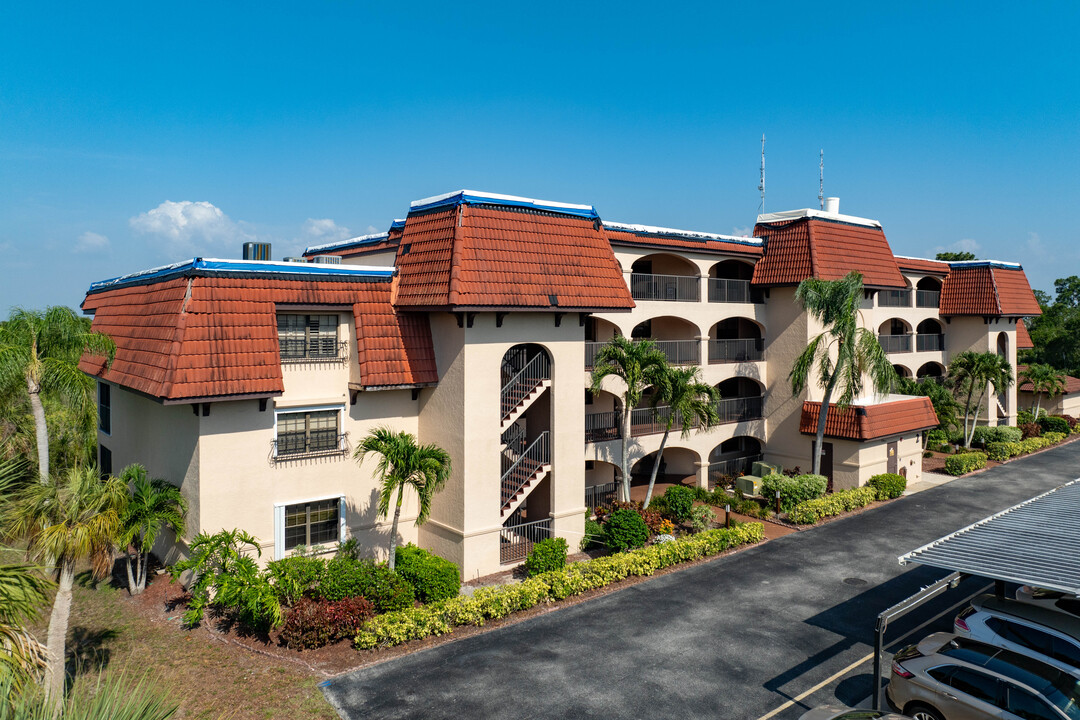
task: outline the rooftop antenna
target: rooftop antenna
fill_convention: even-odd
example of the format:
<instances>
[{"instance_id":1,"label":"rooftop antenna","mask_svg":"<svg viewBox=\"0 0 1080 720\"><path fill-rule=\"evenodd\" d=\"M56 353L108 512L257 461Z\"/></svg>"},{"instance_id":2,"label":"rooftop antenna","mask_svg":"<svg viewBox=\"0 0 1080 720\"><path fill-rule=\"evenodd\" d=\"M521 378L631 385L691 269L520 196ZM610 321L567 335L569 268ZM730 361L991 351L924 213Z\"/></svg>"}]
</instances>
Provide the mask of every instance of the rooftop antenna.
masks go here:
<instances>
[{"instance_id":1,"label":"rooftop antenna","mask_svg":"<svg viewBox=\"0 0 1080 720\"><path fill-rule=\"evenodd\" d=\"M820 208L823 212L824 208L823 179L823 149L820 150L819 165L819 193L818 195Z\"/></svg>"},{"instance_id":2,"label":"rooftop antenna","mask_svg":"<svg viewBox=\"0 0 1080 720\"><path fill-rule=\"evenodd\" d=\"M763 133L761 143L761 158L759 190L761 199L759 210L759 214L764 214L765 208L765 136Z\"/></svg>"}]
</instances>

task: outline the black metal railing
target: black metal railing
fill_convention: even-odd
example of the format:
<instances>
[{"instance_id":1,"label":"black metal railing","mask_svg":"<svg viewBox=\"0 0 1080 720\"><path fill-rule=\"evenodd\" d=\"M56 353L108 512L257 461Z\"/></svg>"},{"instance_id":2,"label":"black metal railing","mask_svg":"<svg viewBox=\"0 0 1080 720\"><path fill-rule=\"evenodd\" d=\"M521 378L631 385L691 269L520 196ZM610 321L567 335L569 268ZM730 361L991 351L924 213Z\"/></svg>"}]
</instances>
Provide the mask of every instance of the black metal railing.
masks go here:
<instances>
[{"instance_id":1,"label":"black metal railing","mask_svg":"<svg viewBox=\"0 0 1080 720\"><path fill-rule=\"evenodd\" d=\"M526 523L503 526L500 531L500 562L504 564L524 561L531 551L534 544L552 536L551 518Z\"/></svg>"},{"instance_id":2,"label":"black metal railing","mask_svg":"<svg viewBox=\"0 0 1080 720\"><path fill-rule=\"evenodd\" d=\"M900 335L879 335L878 340L883 350L887 353L902 353L911 352L912 344L912 336L908 334Z\"/></svg>"},{"instance_id":3,"label":"black metal railing","mask_svg":"<svg viewBox=\"0 0 1080 720\"><path fill-rule=\"evenodd\" d=\"M721 423L727 423L740 422L761 419L763 415L763 397L751 397L721 399L717 405L717 410Z\"/></svg>"},{"instance_id":4,"label":"black metal railing","mask_svg":"<svg viewBox=\"0 0 1080 720\"><path fill-rule=\"evenodd\" d=\"M700 340L651 340L657 349L664 353L671 365L693 365L700 364Z\"/></svg>"},{"instance_id":5,"label":"black metal railing","mask_svg":"<svg viewBox=\"0 0 1080 720\"><path fill-rule=\"evenodd\" d=\"M746 338L744 339L717 339L709 340L709 363L712 364L761 361L763 357L764 340L760 338Z\"/></svg>"},{"instance_id":6,"label":"black metal railing","mask_svg":"<svg viewBox=\"0 0 1080 720\"><path fill-rule=\"evenodd\" d=\"M543 466L550 464L550 448L548 431L544 431L534 439L527 449L503 472L501 480L501 503L503 508L513 500L522 488L532 480Z\"/></svg>"},{"instance_id":7,"label":"black metal railing","mask_svg":"<svg viewBox=\"0 0 1080 720\"><path fill-rule=\"evenodd\" d=\"M609 483L585 487L585 506L588 508L594 508L603 505L607 505L615 501L619 484L618 482L613 482Z\"/></svg>"},{"instance_id":8,"label":"black metal railing","mask_svg":"<svg viewBox=\"0 0 1080 720\"><path fill-rule=\"evenodd\" d=\"M708 278L708 300L712 303L746 303L759 301L751 294L750 281L746 280L718 278Z\"/></svg>"},{"instance_id":9,"label":"black metal railing","mask_svg":"<svg viewBox=\"0 0 1080 720\"><path fill-rule=\"evenodd\" d=\"M700 300L700 278L696 276L688 276L636 273L630 273L630 286L631 294L634 299L645 300L696 302Z\"/></svg>"},{"instance_id":10,"label":"black metal railing","mask_svg":"<svg viewBox=\"0 0 1080 720\"><path fill-rule=\"evenodd\" d=\"M621 438L619 411L610 411L605 412L589 413L585 415L585 442L603 442Z\"/></svg>"},{"instance_id":11,"label":"black metal railing","mask_svg":"<svg viewBox=\"0 0 1080 720\"><path fill-rule=\"evenodd\" d=\"M339 341L332 337L324 338L315 337L310 339L298 338L279 338L281 363L288 363L335 362L347 360L349 356L349 342L345 340Z\"/></svg>"},{"instance_id":12,"label":"black metal railing","mask_svg":"<svg viewBox=\"0 0 1080 720\"><path fill-rule=\"evenodd\" d=\"M916 307L921 308L938 308L940 301L940 291L920 290L916 290Z\"/></svg>"},{"instance_id":13,"label":"black metal railing","mask_svg":"<svg viewBox=\"0 0 1080 720\"><path fill-rule=\"evenodd\" d=\"M723 481L741 474L749 474L754 462L760 462L763 458L762 454L753 454L710 463L708 471L708 481L709 489L712 490Z\"/></svg>"},{"instance_id":14,"label":"black metal railing","mask_svg":"<svg viewBox=\"0 0 1080 720\"><path fill-rule=\"evenodd\" d=\"M547 355L541 352L535 356L505 384L501 390L501 404L502 418L506 418L530 393L544 381L550 379L550 362Z\"/></svg>"},{"instance_id":15,"label":"black metal railing","mask_svg":"<svg viewBox=\"0 0 1080 720\"><path fill-rule=\"evenodd\" d=\"M271 441L271 459L279 461L319 457L338 456L344 457L349 451L347 440L348 433L340 433L334 430L316 430L305 433L296 433L280 434L276 439Z\"/></svg>"},{"instance_id":16,"label":"black metal railing","mask_svg":"<svg viewBox=\"0 0 1080 720\"><path fill-rule=\"evenodd\" d=\"M921 352L934 351L943 351L945 348L945 339L943 334L920 334L916 336L916 343L917 351Z\"/></svg>"},{"instance_id":17,"label":"black metal railing","mask_svg":"<svg viewBox=\"0 0 1080 720\"><path fill-rule=\"evenodd\" d=\"M911 301L912 299L910 290L881 290L878 294L878 307L911 307Z\"/></svg>"}]
</instances>

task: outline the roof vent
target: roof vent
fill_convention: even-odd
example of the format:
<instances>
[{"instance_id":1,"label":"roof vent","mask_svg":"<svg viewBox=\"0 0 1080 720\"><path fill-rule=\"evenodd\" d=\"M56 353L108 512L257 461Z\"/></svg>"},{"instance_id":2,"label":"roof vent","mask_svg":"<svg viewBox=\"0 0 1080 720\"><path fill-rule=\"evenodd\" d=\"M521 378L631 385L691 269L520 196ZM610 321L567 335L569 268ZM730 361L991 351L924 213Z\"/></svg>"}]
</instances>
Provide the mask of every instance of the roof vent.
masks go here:
<instances>
[{"instance_id":1,"label":"roof vent","mask_svg":"<svg viewBox=\"0 0 1080 720\"><path fill-rule=\"evenodd\" d=\"M243 247L243 260L267 261L271 260L271 243L244 242Z\"/></svg>"},{"instance_id":2,"label":"roof vent","mask_svg":"<svg viewBox=\"0 0 1080 720\"><path fill-rule=\"evenodd\" d=\"M312 262L318 264L341 264L341 256L335 255L316 255L312 257Z\"/></svg>"},{"instance_id":3,"label":"roof vent","mask_svg":"<svg viewBox=\"0 0 1080 720\"><path fill-rule=\"evenodd\" d=\"M840 199L837 197L827 197L825 200L825 205L824 209L826 213L833 214L839 214L839 205Z\"/></svg>"}]
</instances>

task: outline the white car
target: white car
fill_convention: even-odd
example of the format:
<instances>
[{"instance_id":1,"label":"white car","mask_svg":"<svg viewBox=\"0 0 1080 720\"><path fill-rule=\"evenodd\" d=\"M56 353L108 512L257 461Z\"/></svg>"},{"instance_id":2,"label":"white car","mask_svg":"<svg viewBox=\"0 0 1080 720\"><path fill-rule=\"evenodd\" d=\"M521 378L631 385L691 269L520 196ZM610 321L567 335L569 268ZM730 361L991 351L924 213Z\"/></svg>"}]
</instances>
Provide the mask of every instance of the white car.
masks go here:
<instances>
[{"instance_id":1,"label":"white car","mask_svg":"<svg viewBox=\"0 0 1080 720\"><path fill-rule=\"evenodd\" d=\"M1015 595L1015 600L1069 614L1076 617L1080 617L1080 597L1071 594L1024 585L1018 588Z\"/></svg>"},{"instance_id":2,"label":"white car","mask_svg":"<svg viewBox=\"0 0 1080 720\"><path fill-rule=\"evenodd\" d=\"M954 618L954 632L958 635L1034 657L1080 678L1080 618L1033 604L997 598L992 595L980 595L972 600L971 606Z\"/></svg>"}]
</instances>

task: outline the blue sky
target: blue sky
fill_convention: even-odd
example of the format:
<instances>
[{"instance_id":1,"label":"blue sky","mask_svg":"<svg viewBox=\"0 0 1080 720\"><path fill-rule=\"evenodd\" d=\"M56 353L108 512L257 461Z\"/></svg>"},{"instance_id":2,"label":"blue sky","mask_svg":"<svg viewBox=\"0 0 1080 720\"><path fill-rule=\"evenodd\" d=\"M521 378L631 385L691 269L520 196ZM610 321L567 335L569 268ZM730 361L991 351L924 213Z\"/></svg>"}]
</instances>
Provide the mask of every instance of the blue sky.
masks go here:
<instances>
[{"instance_id":1,"label":"blue sky","mask_svg":"<svg viewBox=\"0 0 1080 720\"><path fill-rule=\"evenodd\" d=\"M0 313L14 305L79 304L89 282L196 255L238 257L245 238L273 242L275 259L308 245L385 228L416 199L461 187L594 205L605 219L717 232L748 232L756 217L760 136L767 134L767 211L817 206L819 148L825 148L825 194L840 196L842 212L880 219L895 253L928 256L942 249L973 249L979 257L1022 261L1034 287L1050 290L1054 278L1080 273L1080 234L1073 216L1080 205L1080 3L712 3L376 4L315 0L305 3L5 3L0 17Z\"/></svg>"}]
</instances>

